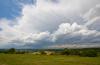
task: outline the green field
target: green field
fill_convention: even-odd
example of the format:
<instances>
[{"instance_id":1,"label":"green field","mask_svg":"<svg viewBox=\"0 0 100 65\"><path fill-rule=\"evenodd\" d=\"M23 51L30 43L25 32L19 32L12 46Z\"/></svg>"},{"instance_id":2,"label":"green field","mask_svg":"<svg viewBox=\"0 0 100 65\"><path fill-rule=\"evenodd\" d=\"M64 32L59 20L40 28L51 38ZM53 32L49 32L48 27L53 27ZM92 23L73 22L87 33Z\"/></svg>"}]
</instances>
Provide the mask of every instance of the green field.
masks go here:
<instances>
[{"instance_id":1,"label":"green field","mask_svg":"<svg viewBox=\"0 0 100 65\"><path fill-rule=\"evenodd\" d=\"M40 55L26 54L0 54L0 65L100 65L100 57L84 57L74 56L70 56L56 55L48 55L50 56L44 55Z\"/></svg>"}]
</instances>

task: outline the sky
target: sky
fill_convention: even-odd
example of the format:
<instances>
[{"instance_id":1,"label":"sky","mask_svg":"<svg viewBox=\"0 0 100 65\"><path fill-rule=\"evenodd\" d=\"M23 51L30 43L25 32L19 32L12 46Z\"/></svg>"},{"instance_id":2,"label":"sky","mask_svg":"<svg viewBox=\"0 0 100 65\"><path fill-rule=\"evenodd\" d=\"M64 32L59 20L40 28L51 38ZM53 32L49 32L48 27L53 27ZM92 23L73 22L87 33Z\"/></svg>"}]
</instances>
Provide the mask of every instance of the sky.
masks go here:
<instances>
[{"instance_id":1,"label":"sky","mask_svg":"<svg viewBox=\"0 0 100 65\"><path fill-rule=\"evenodd\" d=\"M100 8L100 0L0 0L0 48L36 48L34 49L41 48L72 48L93 47L100 47Z\"/></svg>"}]
</instances>

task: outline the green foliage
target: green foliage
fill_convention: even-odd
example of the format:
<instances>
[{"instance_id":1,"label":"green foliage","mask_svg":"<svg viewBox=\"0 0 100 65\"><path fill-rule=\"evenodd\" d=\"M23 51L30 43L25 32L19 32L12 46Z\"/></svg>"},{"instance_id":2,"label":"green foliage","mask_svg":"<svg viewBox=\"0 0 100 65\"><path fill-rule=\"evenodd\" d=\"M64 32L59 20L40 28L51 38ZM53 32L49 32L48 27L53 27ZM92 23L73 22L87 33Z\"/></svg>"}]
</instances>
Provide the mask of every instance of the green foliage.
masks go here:
<instances>
[{"instance_id":1,"label":"green foliage","mask_svg":"<svg viewBox=\"0 0 100 65\"><path fill-rule=\"evenodd\" d=\"M41 51L39 52L43 55L45 55L47 54L43 51Z\"/></svg>"},{"instance_id":2,"label":"green foliage","mask_svg":"<svg viewBox=\"0 0 100 65\"><path fill-rule=\"evenodd\" d=\"M12 48L8 50L7 53L13 54L17 52L16 51L15 48Z\"/></svg>"},{"instance_id":3,"label":"green foliage","mask_svg":"<svg viewBox=\"0 0 100 65\"><path fill-rule=\"evenodd\" d=\"M81 49L67 49L67 48L66 49L42 49L42 50L41 49L39 50L32 51L31 49L30 50L27 50L27 49L24 50L24 49L22 50L22 49L15 49L15 48L12 48L7 50L7 49L4 49L4 50L3 49L0 50L0 53L5 53L5 54L28 54L28 53L31 53L31 54L37 54L37 55L77 55L77 56L83 56L83 57L96 57L96 56L100 56L100 49L99 48L81 48ZM31 51L30 50L31 50Z\"/></svg>"},{"instance_id":4,"label":"green foliage","mask_svg":"<svg viewBox=\"0 0 100 65\"><path fill-rule=\"evenodd\" d=\"M86 51L81 51L80 54L80 56L89 57L97 57L97 52L94 50L84 50Z\"/></svg>"},{"instance_id":5,"label":"green foliage","mask_svg":"<svg viewBox=\"0 0 100 65\"><path fill-rule=\"evenodd\" d=\"M80 51L79 50L71 49L64 49L64 51L60 53L63 55L79 55L80 53L79 54Z\"/></svg>"},{"instance_id":6,"label":"green foliage","mask_svg":"<svg viewBox=\"0 0 100 65\"><path fill-rule=\"evenodd\" d=\"M70 55L70 50L66 49L60 53L63 55Z\"/></svg>"},{"instance_id":7,"label":"green foliage","mask_svg":"<svg viewBox=\"0 0 100 65\"><path fill-rule=\"evenodd\" d=\"M16 51L16 54L25 54L27 52L23 51Z\"/></svg>"},{"instance_id":8,"label":"green foliage","mask_svg":"<svg viewBox=\"0 0 100 65\"><path fill-rule=\"evenodd\" d=\"M77 55L85 57L97 57L98 55L97 51L93 49L65 49L60 53L63 55Z\"/></svg>"}]
</instances>

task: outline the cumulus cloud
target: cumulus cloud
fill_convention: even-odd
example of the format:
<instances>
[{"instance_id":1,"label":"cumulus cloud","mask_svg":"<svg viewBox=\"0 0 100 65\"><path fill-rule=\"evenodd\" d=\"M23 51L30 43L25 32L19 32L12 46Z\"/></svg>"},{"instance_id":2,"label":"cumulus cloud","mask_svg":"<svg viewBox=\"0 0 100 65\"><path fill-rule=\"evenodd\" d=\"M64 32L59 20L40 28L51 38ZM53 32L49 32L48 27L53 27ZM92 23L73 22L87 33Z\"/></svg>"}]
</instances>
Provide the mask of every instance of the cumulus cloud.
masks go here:
<instances>
[{"instance_id":1,"label":"cumulus cloud","mask_svg":"<svg viewBox=\"0 0 100 65\"><path fill-rule=\"evenodd\" d=\"M0 20L0 45L4 45L5 48L6 46L20 48L22 47L25 48L29 47L30 48L47 48L48 46L52 47L60 47L56 45L65 45L66 47L73 44L81 44L88 45L95 45L93 44L98 43L99 46L100 40L99 42L100 36L100 30L99 25L100 16L99 18L100 7L98 4L99 0L83 0L85 1L77 0L36 0L38 1L34 4L26 4L22 5L22 9L21 14L20 16L15 18L15 20L11 20L3 19Z\"/></svg>"}]
</instances>

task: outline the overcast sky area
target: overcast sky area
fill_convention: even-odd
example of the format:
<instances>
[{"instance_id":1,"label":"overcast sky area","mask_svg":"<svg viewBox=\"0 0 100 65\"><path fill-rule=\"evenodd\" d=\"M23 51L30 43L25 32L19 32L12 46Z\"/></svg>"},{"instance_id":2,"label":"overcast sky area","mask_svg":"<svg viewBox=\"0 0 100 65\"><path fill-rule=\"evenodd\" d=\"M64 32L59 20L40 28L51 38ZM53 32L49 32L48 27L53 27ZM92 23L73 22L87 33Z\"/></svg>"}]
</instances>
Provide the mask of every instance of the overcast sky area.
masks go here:
<instances>
[{"instance_id":1,"label":"overcast sky area","mask_svg":"<svg viewBox=\"0 0 100 65\"><path fill-rule=\"evenodd\" d=\"M100 47L100 0L0 0L0 48L36 48L54 48L79 47Z\"/></svg>"}]
</instances>

